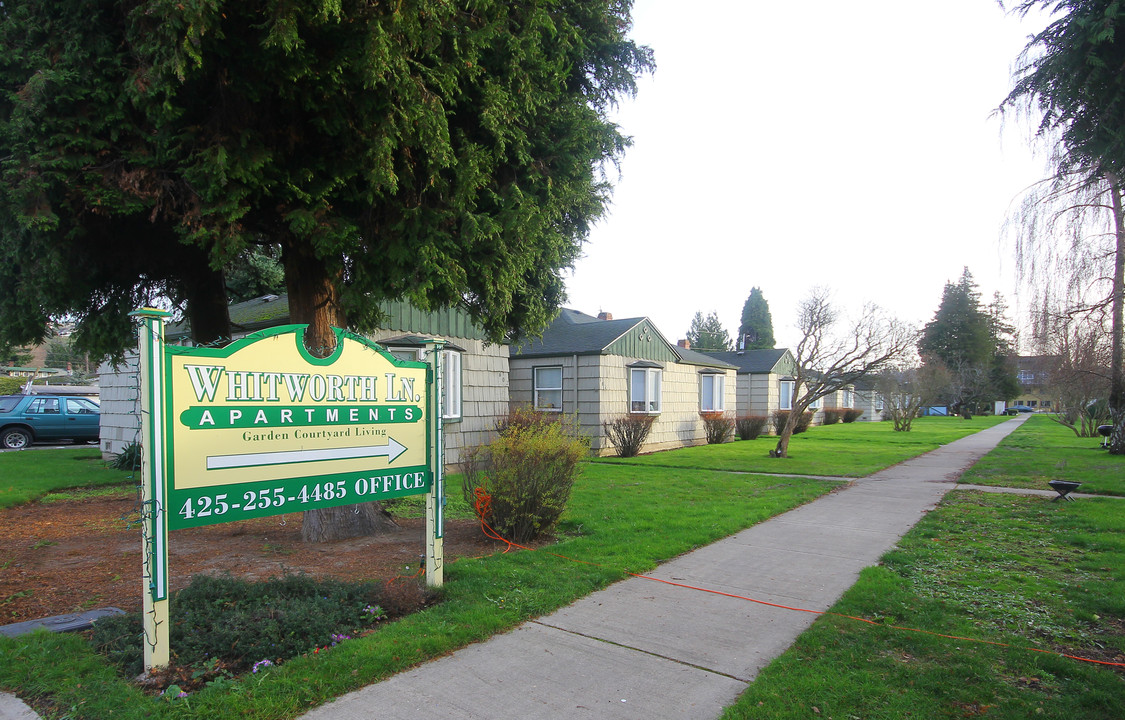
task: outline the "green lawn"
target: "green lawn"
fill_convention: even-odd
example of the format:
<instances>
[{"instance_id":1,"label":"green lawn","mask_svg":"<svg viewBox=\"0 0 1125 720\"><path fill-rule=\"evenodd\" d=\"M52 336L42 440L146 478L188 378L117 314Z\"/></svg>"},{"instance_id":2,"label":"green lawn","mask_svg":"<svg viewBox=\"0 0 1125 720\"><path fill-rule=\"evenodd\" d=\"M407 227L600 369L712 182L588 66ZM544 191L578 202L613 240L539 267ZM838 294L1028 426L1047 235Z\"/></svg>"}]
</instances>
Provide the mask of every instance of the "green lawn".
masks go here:
<instances>
[{"instance_id":1,"label":"green lawn","mask_svg":"<svg viewBox=\"0 0 1125 720\"><path fill-rule=\"evenodd\" d=\"M690 469L679 470L587 464L559 528L559 542L543 549L585 562L572 562L544 552L518 551L447 565L443 603L321 654L296 659L264 674L208 689L172 703L149 697L116 676L87 646L81 637L42 633L16 640L0 638L0 687L26 697L49 696L61 715L77 718L197 717L202 718L288 718L316 704L513 627L527 619L548 613L632 573L649 571L662 561L715 541L830 491L837 483L805 478L779 478ZM450 486L450 495L459 495L459 488Z\"/></svg>"},{"instance_id":2,"label":"green lawn","mask_svg":"<svg viewBox=\"0 0 1125 720\"><path fill-rule=\"evenodd\" d=\"M1120 663L1125 656L1125 504L1112 498L1053 504L1046 498L955 491L904 538L879 567L868 568L832 612L878 620L876 627L835 615L824 615L784 654L767 667L723 719L768 718L775 720L806 718L884 720L982 717L995 719L1042 718L1105 720L1125 717L1125 672L1062 657L1058 653ZM1012 645L1004 647L892 628L890 625Z\"/></svg>"},{"instance_id":3,"label":"green lawn","mask_svg":"<svg viewBox=\"0 0 1125 720\"><path fill-rule=\"evenodd\" d=\"M770 458L767 453L776 446L776 436L764 436L752 441L737 441L715 446L706 445L654 453L633 458L601 458L598 462L646 466L689 467L729 471L855 477L863 477L1009 419L1005 417L981 416L968 421L957 418L919 418L910 432L895 432L890 422L861 422L812 427L809 431L792 436L788 458Z\"/></svg>"},{"instance_id":4,"label":"green lawn","mask_svg":"<svg viewBox=\"0 0 1125 720\"><path fill-rule=\"evenodd\" d=\"M963 476L962 482L971 484L1027 488L1049 490L1048 481L1057 479L1084 483L1078 492L1125 496L1125 456L1113 456L1100 448L1101 438L1079 438L1069 429L1042 415L1033 415L1016 432L1011 434L991 453L980 461Z\"/></svg>"},{"instance_id":5,"label":"green lawn","mask_svg":"<svg viewBox=\"0 0 1125 720\"><path fill-rule=\"evenodd\" d=\"M99 449L92 447L33 450L0 453L0 509L28 502L42 497L52 491L70 488L81 488L123 484L132 482L133 473L108 468L102 458Z\"/></svg>"}]
</instances>

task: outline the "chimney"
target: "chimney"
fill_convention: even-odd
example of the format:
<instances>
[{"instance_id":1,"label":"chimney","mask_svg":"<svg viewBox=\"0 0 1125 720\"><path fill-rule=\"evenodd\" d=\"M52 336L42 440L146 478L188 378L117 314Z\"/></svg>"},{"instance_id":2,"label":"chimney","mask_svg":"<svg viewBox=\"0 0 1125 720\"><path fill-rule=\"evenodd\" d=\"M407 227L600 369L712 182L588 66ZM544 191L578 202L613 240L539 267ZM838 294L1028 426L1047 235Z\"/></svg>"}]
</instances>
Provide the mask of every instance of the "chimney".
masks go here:
<instances>
[{"instance_id":1,"label":"chimney","mask_svg":"<svg viewBox=\"0 0 1125 720\"><path fill-rule=\"evenodd\" d=\"M690 349L690 341L687 339L680 339L677 343L678 346L684 349Z\"/></svg>"},{"instance_id":2,"label":"chimney","mask_svg":"<svg viewBox=\"0 0 1125 720\"><path fill-rule=\"evenodd\" d=\"M605 312L600 312L597 317L600 320L610 321L613 320L613 314Z\"/></svg>"}]
</instances>

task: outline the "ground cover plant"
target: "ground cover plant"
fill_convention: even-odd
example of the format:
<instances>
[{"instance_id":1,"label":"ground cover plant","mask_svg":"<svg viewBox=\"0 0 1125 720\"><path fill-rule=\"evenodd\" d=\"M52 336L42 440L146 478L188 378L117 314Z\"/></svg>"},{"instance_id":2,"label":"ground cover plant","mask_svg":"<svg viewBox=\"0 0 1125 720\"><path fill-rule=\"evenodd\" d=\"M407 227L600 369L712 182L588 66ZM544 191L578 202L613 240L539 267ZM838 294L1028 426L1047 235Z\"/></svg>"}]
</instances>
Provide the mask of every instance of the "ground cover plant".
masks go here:
<instances>
[{"instance_id":1,"label":"ground cover plant","mask_svg":"<svg viewBox=\"0 0 1125 720\"><path fill-rule=\"evenodd\" d=\"M629 458L599 458L595 462L639 466L688 467L743 472L862 477L1002 422L1010 418L979 416L967 421L960 418L920 418L910 432L894 432L892 424L886 422L854 423L815 426L791 439L788 458L770 458L767 453L775 446L776 438L762 436L755 440L677 449Z\"/></svg>"},{"instance_id":2,"label":"ground cover plant","mask_svg":"<svg viewBox=\"0 0 1125 720\"><path fill-rule=\"evenodd\" d=\"M1125 671L1062 657L1060 653L1108 662L1125 663L1125 501L1109 498L1055 504L1047 498L962 491L951 493L938 509L928 514L878 566L866 569L856 585L825 615L784 654L767 667L723 718L822 718L880 720L982 717L1001 719L1033 717L1100 720L1125 717ZM1005 643L1006 647L895 629L891 625L949 635ZM839 615L869 618L875 626Z\"/></svg>"},{"instance_id":3,"label":"ground cover plant","mask_svg":"<svg viewBox=\"0 0 1125 720\"><path fill-rule=\"evenodd\" d=\"M556 541L535 552L520 550L447 564L440 603L319 653L306 653L281 665L204 687L182 698L153 697L123 678L79 636L41 633L17 639L0 638L0 687L35 702L39 708L74 718L227 717L291 718L315 705L558 608L624 577L626 572L646 572L665 560L732 534L830 491L837 484L813 479L768 477L689 469L644 468L588 464L575 486L567 509L556 527ZM457 497L457 487L449 487L449 495Z\"/></svg>"},{"instance_id":4,"label":"ground cover plant","mask_svg":"<svg viewBox=\"0 0 1125 720\"><path fill-rule=\"evenodd\" d=\"M1085 493L1125 496L1125 457L1109 455L1101 446L1101 438L1079 438L1069 429L1042 415L1032 415L1018 430L1007 437L989 454L963 475L961 482L972 484L1026 488L1049 490L1048 480L1063 480L1083 483L1078 492Z\"/></svg>"},{"instance_id":5,"label":"ground cover plant","mask_svg":"<svg viewBox=\"0 0 1125 720\"><path fill-rule=\"evenodd\" d=\"M95 487L128 483L133 476L133 472L111 469L102 459L100 451L95 447L19 451L0 453L0 509L35 500L53 490L82 487Z\"/></svg>"},{"instance_id":6,"label":"ground cover plant","mask_svg":"<svg viewBox=\"0 0 1125 720\"><path fill-rule=\"evenodd\" d=\"M171 643L176 649L175 663L153 680L153 684L172 692L195 689L222 678L275 666L307 652L316 653L371 630L376 623L411 612L431 602L436 593L423 589L415 579L405 579L381 583L317 579L305 574L287 574L259 582L251 582L228 576L196 575L187 587L171 594ZM128 678L143 673L142 620L140 612L105 618L95 624L90 643Z\"/></svg>"}]
</instances>

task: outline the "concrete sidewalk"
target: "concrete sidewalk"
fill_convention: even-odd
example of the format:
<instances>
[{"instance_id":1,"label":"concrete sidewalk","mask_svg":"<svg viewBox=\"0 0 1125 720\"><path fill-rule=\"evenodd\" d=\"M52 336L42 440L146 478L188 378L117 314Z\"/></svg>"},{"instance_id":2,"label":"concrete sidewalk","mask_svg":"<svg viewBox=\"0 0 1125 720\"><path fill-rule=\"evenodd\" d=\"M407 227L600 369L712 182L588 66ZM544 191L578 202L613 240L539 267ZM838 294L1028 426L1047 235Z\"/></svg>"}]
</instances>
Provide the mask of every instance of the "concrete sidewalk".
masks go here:
<instances>
[{"instance_id":1,"label":"concrete sidewalk","mask_svg":"<svg viewBox=\"0 0 1125 720\"><path fill-rule=\"evenodd\" d=\"M714 718L738 697L762 668L783 651L815 620L817 614L784 609L633 577L514 630L344 696L305 715L306 720L422 720L618 718ZM953 487L960 474L1026 419L1024 415L868 477L792 511L658 567L652 577L813 611L825 611L855 582L860 571L875 562Z\"/></svg>"}]
</instances>

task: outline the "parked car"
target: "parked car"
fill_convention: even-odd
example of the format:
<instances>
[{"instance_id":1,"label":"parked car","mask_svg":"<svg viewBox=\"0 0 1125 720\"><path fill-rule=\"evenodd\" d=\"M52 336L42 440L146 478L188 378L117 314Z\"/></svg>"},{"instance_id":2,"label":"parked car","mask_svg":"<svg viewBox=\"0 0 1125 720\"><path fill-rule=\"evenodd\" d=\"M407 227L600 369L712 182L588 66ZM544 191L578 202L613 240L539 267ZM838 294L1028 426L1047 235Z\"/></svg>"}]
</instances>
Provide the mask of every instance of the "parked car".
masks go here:
<instances>
[{"instance_id":1,"label":"parked car","mask_svg":"<svg viewBox=\"0 0 1125 720\"><path fill-rule=\"evenodd\" d=\"M99 438L100 406L90 398L50 395L0 395L0 449L22 449L34 442L43 441L72 440L78 442L97 442Z\"/></svg>"},{"instance_id":2,"label":"parked car","mask_svg":"<svg viewBox=\"0 0 1125 720\"><path fill-rule=\"evenodd\" d=\"M1007 407L1004 411L1006 415L1016 415L1020 413L1031 413L1036 412L1034 408L1024 405L1014 405Z\"/></svg>"}]
</instances>

